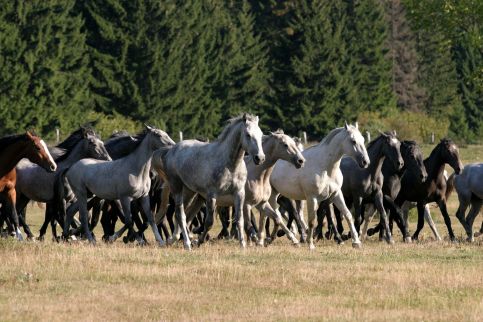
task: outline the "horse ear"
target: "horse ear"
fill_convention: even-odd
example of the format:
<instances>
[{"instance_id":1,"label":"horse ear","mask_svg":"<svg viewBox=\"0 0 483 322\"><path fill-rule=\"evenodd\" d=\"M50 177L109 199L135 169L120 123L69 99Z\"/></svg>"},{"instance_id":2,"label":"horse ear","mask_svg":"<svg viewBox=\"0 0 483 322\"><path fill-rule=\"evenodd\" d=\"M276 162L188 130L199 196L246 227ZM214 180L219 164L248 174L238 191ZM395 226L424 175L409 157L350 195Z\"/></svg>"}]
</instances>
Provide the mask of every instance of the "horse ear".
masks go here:
<instances>
[{"instance_id":1,"label":"horse ear","mask_svg":"<svg viewBox=\"0 0 483 322\"><path fill-rule=\"evenodd\" d=\"M385 133L379 130L378 131L382 136L387 137L389 136Z\"/></svg>"},{"instance_id":2,"label":"horse ear","mask_svg":"<svg viewBox=\"0 0 483 322\"><path fill-rule=\"evenodd\" d=\"M82 135L84 138L87 138L88 134L88 129L86 127L82 126L80 127Z\"/></svg>"},{"instance_id":3,"label":"horse ear","mask_svg":"<svg viewBox=\"0 0 483 322\"><path fill-rule=\"evenodd\" d=\"M256 119L257 124L259 122L259 118L257 114Z\"/></svg>"},{"instance_id":4,"label":"horse ear","mask_svg":"<svg viewBox=\"0 0 483 322\"><path fill-rule=\"evenodd\" d=\"M343 122L345 122L344 126L347 131L349 128L349 126L346 121Z\"/></svg>"},{"instance_id":5,"label":"horse ear","mask_svg":"<svg viewBox=\"0 0 483 322\"><path fill-rule=\"evenodd\" d=\"M355 124L355 128L358 129L358 122L356 120Z\"/></svg>"},{"instance_id":6,"label":"horse ear","mask_svg":"<svg viewBox=\"0 0 483 322\"><path fill-rule=\"evenodd\" d=\"M245 113L243 113L242 118L242 120L246 122L247 120L247 114Z\"/></svg>"},{"instance_id":7,"label":"horse ear","mask_svg":"<svg viewBox=\"0 0 483 322\"><path fill-rule=\"evenodd\" d=\"M392 132L393 136L397 137L395 136L397 136L396 130L393 130Z\"/></svg>"},{"instance_id":8,"label":"horse ear","mask_svg":"<svg viewBox=\"0 0 483 322\"><path fill-rule=\"evenodd\" d=\"M144 124L145 128L150 131L154 129L153 128L147 124L145 122Z\"/></svg>"}]
</instances>

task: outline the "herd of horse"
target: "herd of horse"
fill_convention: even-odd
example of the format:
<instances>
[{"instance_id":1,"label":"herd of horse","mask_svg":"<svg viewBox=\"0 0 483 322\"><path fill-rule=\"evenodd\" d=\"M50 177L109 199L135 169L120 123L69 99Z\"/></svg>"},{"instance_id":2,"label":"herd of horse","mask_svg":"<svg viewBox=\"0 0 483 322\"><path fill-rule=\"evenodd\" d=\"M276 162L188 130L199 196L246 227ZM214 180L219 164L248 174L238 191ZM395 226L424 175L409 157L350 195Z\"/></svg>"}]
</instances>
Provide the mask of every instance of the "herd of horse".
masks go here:
<instances>
[{"instance_id":1,"label":"herd of horse","mask_svg":"<svg viewBox=\"0 0 483 322\"><path fill-rule=\"evenodd\" d=\"M334 239L339 244L350 238L354 247L361 247L361 241L376 233L389 244L395 243L392 233L394 220L406 243L417 239L426 219L437 239L441 239L431 218L427 204L435 202L441 211L451 240L456 241L446 203L449 194L455 188L460 203L456 216L466 231L469 242L474 240L473 223L481 208L483 197L483 163L462 165L457 145L449 139L442 139L425 160L415 141L400 141L394 131L383 132L366 146L356 123L334 129L317 144L305 149L300 141L285 134L280 130L263 135L258 123L258 117L246 113L228 121L218 138L211 142L186 140L176 143L163 131L146 125L143 131L135 136L121 131L103 142L91 126L82 126L57 146L49 147L33 132L0 138L0 228L4 235L12 234L19 240L23 240L21 227L29 238L35 238L26 221L26 207L29 201L46 202L45 219L38 238L42 240L50 223L55 240L83 237L92 243L97 242L92 231L101 220L104 241L111 242L127 233L122 240L146 243L144 231L150 227L160 247L183 240L184 247L189 250L194 242L199 245L205 242L213 225L215 213L219 214L223 228L218 237L237 237L241 247L246 247L247 242L264 245L284 235L295 245L305 241L311 250L315 248L314 240L322 238ZM415 205L418 213L417 230L410 236L407 214L408 209ZM368 227L377 210L380 222L373 228ZM445 164L455 171L450 177L445 176ZM63 228L62 237L56 234L57 223ZM115 230L118 219L123 223L121 230ZM344 234L343 218L350 231ZM252 208L258 209L258 224ZM304 218L304 206L308 215L308 224ZM79 221L73 217L79 212ZM478 234L483 233L483 224Z\"/></svg>"}]
</instances>

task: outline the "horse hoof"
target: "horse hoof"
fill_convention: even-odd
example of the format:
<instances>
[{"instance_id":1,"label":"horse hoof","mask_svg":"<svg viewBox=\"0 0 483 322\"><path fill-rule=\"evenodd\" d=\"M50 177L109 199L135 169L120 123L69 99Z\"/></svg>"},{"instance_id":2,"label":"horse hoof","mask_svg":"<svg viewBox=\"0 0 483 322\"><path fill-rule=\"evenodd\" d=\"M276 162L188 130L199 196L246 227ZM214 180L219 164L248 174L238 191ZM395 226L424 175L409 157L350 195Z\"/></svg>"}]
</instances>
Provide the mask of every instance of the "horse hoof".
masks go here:
<instances>
[{"instance_id":1,"label":"horse hoof","mask_svg":"<svg viewBox=\"0 0 483 322\"><path fill-rule=\"evenodd\" d=\"M395 244L395 242L392 238L385 241L388 243L386 244L393 245Z\"/></svg>"},{"instance_id":2,"label":"horse hoof","mask_svg":"<svg viewBox=\"0 0 483 322\"><path fill-rule=\"evenodd\" d=\"M480 237L483 233L483 232L476 232L475 234L474 232L474 237Z\"/></svg>"},{"instance_id":3,"label":"horse hoof","mask_svg":"<svg viewBox=\"0 0 483 322\"><path fill-rule=\"evenodd\" d=\"M190 244L186 244L185 242L184 247L184 249L187 251L192 251L191 245Z\"/></svg>"},{"instance_id":4,"label":"horse hoof","mask_svg":"<svg viewBox=\"0 0 483 322\"><path fill-rule=\"evenodd\" d=\"M315 251L315 245L314 244L310 244L309 246L309 250L313 251L314 249Z\"/></svg>"},{"instance_id":5,"label":"horse hoof","mask_svg":"<svg viewBox=\"0 0 483 322\"><path fill-rule=\"evenodd\" d=\"M336 241L337 243L337 245L344 245L345 244L344 241L340 240Z\"/></svg>"},{"instance_id":6,"label":"horse hoof","mask_svg":"<svg viewBox=\"0 0 483 322\"><path fill-rule=\"evenodd\" d=\"M412 239L409 235L408 237L404 238L404 242L407 243L412 243Z\"/></svg>"},{"instance_id":7,"label":"horse hoof","mask_svg":"<svg viewBox=\"0 0 483 322\"><path fill-rule=\"evenodd\" d=\"M256 246L263 247L264 247L264 243L260 241L259 240L256 244Z\"/></svg>"},{"instance_id":8,"label":"horse hoof","mask_svg":"<svg viewBox=\"0 0 483 322\"><path fill-rule=\"evenodd\" d=\"M282 230L278 230L277 233L277 237L281 237L285 235L285 232Z\"/></svg>"},{"instance_id":9,"label":"horse hoof","mask_svg":"<svg viewBox=\"0 0 483 322\"><path fill-rule=\"evenodd\" d=\"M246 247L246 243L247 242L244 241L240 242L240 247L241 249L245 249Z\"/></svg>"},{"instance_id":10,"label":"horse hoof","mask_svg":"<svg viewBox=\"0 0 483 322\"><path fill-rule=\"evenodd\" d=\"M352 243L352 247L358 249L362 248L362 245L360 241L358 242L354 242Z\"/></svg>"},{"instance_id":11,"label":"horse hoof","mask_svg":"<svg viewBox=\"0 0 483 322\"><path fill-rule=\"evenodd\" d=\"M370 236L374 235L375 232L373 228L369 228L367 231L367 235Z\"/></svg>"}]
</instances>

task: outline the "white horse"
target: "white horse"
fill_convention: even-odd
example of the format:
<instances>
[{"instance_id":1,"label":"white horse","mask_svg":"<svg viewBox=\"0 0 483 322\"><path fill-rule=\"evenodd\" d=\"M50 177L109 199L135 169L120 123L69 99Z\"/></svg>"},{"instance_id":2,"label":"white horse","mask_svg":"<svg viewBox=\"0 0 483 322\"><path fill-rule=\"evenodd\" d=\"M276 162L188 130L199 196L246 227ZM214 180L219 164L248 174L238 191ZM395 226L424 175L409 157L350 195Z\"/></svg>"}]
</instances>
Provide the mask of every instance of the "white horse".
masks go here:
<instances>
[{"instance_id":1,"label":"white horse","mask_svg":"<svg viewBox=\"0 0 483 322\"><path fill-rule=\"evenodd\" d=\"M351 230L352 241L353 247L360 247L361 243L354 225L352 216L345 203L341 189L343 178L340 168L341 158L345 155L352 157L360 167L367 168L370 162L364 143L364 139L358 129L357 123L353 126L346 123L344 127L332 130L320 143L303 151L303 155L306 160L305 166L300 169L296 169L286 161L279 160L276 164L271 176L272 194L270 198L270 204L278 212L277 196L281 194L290 199L307 201L308 219L309 223L308 238L309 248L314 250L313 236L316 214L320 202L326 200L333 202L348 222ZM259 238L259 242L263 243L263 235Z\"/></svg>"}]
</instances>

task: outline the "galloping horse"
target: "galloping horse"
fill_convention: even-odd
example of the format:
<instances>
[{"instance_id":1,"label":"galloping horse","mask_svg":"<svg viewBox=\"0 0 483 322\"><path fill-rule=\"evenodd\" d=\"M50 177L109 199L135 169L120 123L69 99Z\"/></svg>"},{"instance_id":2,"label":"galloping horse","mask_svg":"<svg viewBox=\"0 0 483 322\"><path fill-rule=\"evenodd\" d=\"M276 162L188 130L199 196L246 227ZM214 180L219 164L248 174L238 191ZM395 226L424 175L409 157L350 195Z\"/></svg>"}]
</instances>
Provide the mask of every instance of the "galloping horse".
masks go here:
<instances>
[{"instance_id":1,"label":"galloping horse","mask_svg":"<svg viewBox=\"0 0 483 322\"><path fill-rule=\"evenodd\" d=\"M352 242L354 247L360 247L360 241L353 222L352 216L345 203L341 188L343 179L340 167L342 156L347 155L355 159L360 167L367 168L370 163L364 143L364 139L359 130L356 122L355 126L345 124L344 127L332 130L320 143L303 151L303 155L306 160L305 166L301 169L296 169L287 162L282 160L277 161L271 176L272 194L270 198L270 204L278 212L277 196L281 194L291 199L298 200L307 200L307 205L309 224L308 236L309 248L314 250L313 235L316 214L319 203L327 199L337 207L348 222L351 229Z\"/></svg>"},{"instance_id":2,"label":"galloping horse","mask_svg":"<svg viewBox=\"0 0 483 322\"><path fill-rule=\"evenodd\" d=\"M247 178L245 186L245 199L243 207L243 214L247 232L251 235L252 238L256 238L255 231L250 216L252 207L257 208L260 213L264 214L260 216L268 216L280 225L289 238L294 244L298 244L298 240L294 236L292 232L286 227L281 218L271 207L268 201L271 194L271 188L269 180L270 175L277 160L281 159L290 163L297 168L301 168L305 161L294 140L280 130L262 138L262 147L266 157L265 162L261 165L256 165L251 157L245 157L245 162L247 169ZM188 211L187 222L190 222L198 212L202 202L199 195ZM230 207L234 206L233 199L228 196L222 196L217 199L217 205L223 207ZM180 232L178 224L175 233L178 240ZM238 230L238 234L243 234L244 232Z\"/></svg>"},{"instance_id":3,"label":"galloping horse","mask_svg":"<svg viewBox=\"0 0 483 322\"><path fill-rule=\"evenodd\" d=\"M15 187L17 178L15 167L22 158L26 158L42 167L46 170L52 172L56 170L57 166L50 153L44 141L28 130L25 134L8 136L0 138L0 195L4 205L2 211L9 214L18 240L24 239L19 229L19 221L16 209L16 192Z\"/></svg>"},{"instance_id":4,"label":"galloping horse","mask_svg":"<svg viewBox=\"0 0 483 322\"><path fill-rule=\"evenodd\" d=\"M151 184L150 173L153 152L159 148L175 144L165 131L146 126L144 138L133 152L122 158L112 161L104 161L92 159L83 159L77 162L65 172L65 176L77 199L81 222L85 234L91 244L95 242L88 225L87 199L91 193L100 198L110 200L120 200L125 220L125 226L113 236L112 241L129 228L129 237L134 234L131 215L131 200L140 199L143 211L146 216L158 243L162 246L164 242L161 237L154 222L149 203L149 192ZM64 227L64 237L68 236L68 231L74 211L70 211L67 215ZM72 210L76 208L71 206Z\"/></svg>"},{"instance_id":5,"label":"galloping horse","mask_svg":"<svg viewBox=\"0 0 483 322\"><path fill-rule=\"evenodd\" d=\"M206 201L207 213L203 230L198 243L203 243L207 233L213 224L213 214L216 208L217 198L231 199L234 205L236 222L238 222L239 232L243 232L244 227L242 214L245 197L245 185L247 178L247 170L244 160L245 150L251 155L255 164L261 164L266 160L262 147L262 132L258 125L258 117L246 114L242 116L231 119L216 140L210 143L202 142L195 140L187 140L177 143L174 147L163 149L159 156L163 169L158 171L164 172L167 177L176 205L176 219L181 227L184 239L184 245L185 249L191 249L191 242L188 235L185 212L184 208L190 204L198 192ZM243 233L239 233L239 240L242 247L246 246Z\"/></svg>"},{"instance_id":6,"label":"galloping horse","mask_svg":"<svg viewBox=\"0 0 483 322\"><path fill-rule=\"evenodd\" d=\"M55 195L54 190L54 186L56 175L82 158L92 158L104 160L108 160L109 156L102 142L93 129L81 127L79 129L70 134L68 138L61 142L57 147L63 149L63 154L55 159L59 169L54 173L47 173L37 166L26 160L22 160L16 167L17 175L17 179L16 190L19 197L17 205L17 212L23 213L29 200L47 203L44 225L41 226L39 239L42 239L46 231L49 222L52 223L53 234L56 238L54 218L59 219L61 224L63 223L63 218L58 218L57 214L57 210L53 202ZM26 233L32 237L33 235L25 221L25 216L21 215L20 219Z\"/></svg>"},{"instance_id":7,"label":"galloping horse","mask_svg":"<svg viewBox=\"0 0 483 322\"><path fill-rule=\"evenodd\" d=\"M454 177L454 186L457 192L460 204L456 214L456 216L464 227L468 237L467 239L472 242L474 240L473 231L473 224L475 217L479 214L483 201L483 163L473 163L465 166L461 174ZM465 213L467 208L471 203L471 208L465 220Z\"/></svg>"},{"instance_id":8,"label":"galloping horse","mask_svg":"<svg viewBox=\"0 0 483 322\"><path fill-rule=\"evenodd\" d=\"M418 216L418 221L417 228L413 235L413 239L417 241L419 233L424 225L424 206L430 202L437 202L443 216L451 240L454 241L455 237L451 225L451 220L447 211L446 204L446 182L443 175L445 164L449 164L458 175L464 167L460 160L457 146L449 139L442 139L438 145L433 150L428 158L423 161L428 174L427 179L423 182L421 181L420 172L414 173L408 169L403 176L401 182L401 189L395 201L397 205L401 206L405 200L410 201L417 202Z\"/></svg>"}]
</instances>

